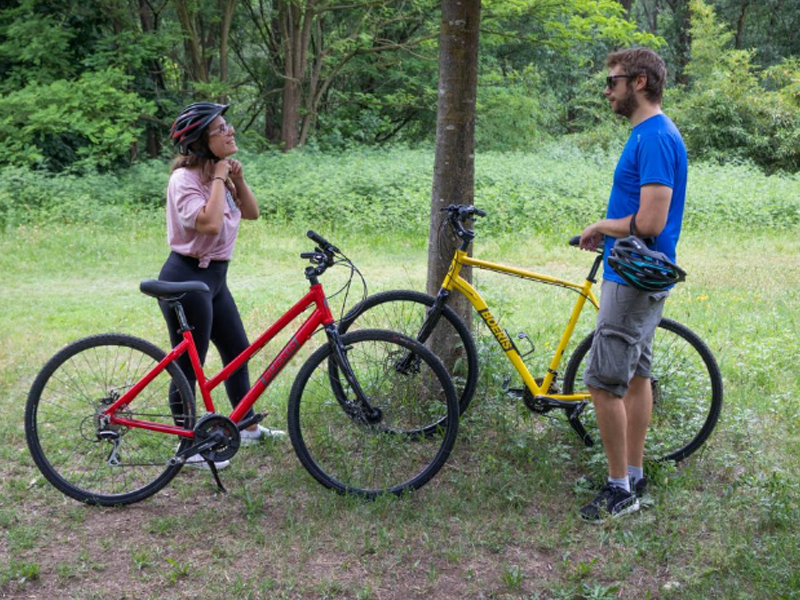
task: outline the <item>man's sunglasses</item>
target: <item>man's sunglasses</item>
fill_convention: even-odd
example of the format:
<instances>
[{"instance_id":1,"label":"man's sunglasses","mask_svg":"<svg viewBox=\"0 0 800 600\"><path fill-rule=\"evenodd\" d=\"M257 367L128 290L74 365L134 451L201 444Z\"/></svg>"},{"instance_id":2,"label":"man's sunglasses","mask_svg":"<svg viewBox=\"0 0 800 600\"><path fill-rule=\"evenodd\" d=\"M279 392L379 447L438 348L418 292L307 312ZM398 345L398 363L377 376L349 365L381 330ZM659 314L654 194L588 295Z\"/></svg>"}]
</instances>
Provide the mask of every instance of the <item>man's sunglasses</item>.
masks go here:
<instances>
[{"instance_id":1,"label":"man's sunglasses","mask_svg":"<svg viewBox=\"0 0 800 600\"><path fill-rule=\"evenodd\" d=\"M627 74L623 75L607 76L606 79L606 88L613 89L615 85L615 80L624 78L628 80L635 78L638 75L631 75Z\"/></svg>"}]
</instances>

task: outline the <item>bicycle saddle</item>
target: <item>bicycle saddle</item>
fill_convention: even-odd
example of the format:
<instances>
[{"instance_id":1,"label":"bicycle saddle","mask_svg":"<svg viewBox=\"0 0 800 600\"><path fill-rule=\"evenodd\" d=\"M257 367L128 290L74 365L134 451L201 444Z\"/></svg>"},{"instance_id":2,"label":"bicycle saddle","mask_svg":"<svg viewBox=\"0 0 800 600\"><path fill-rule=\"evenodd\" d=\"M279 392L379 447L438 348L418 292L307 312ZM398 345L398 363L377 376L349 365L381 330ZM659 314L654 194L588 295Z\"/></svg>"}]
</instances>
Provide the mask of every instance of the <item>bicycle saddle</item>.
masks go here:
<instances>
[{"instance_id":1,"label":"bicycle saddle","mask_svg":"<svg viewBox=\"0 0 800 600\"><path fill-rule=\"evenodd\" d=\"M576 247L579 246L580 239L580 235L572 237L569 241L569 245ZM605 240L601 241L596 250L598 253L602 253L604 248L604 241Z\"/></svg>"},{"instance_id":2,"label":"bicycle saddle","mask_svg":"<svg viewBox=\"0 0 800 600\"><path fill-rule=\"evenodd\" d=\"M188 292L208 292L210 291L207 285L200 281L171 282L155 280L145 280L140 283L140 291L146 295L160 299L166 299L178 297Z\"/></svg>"}]
</instances>

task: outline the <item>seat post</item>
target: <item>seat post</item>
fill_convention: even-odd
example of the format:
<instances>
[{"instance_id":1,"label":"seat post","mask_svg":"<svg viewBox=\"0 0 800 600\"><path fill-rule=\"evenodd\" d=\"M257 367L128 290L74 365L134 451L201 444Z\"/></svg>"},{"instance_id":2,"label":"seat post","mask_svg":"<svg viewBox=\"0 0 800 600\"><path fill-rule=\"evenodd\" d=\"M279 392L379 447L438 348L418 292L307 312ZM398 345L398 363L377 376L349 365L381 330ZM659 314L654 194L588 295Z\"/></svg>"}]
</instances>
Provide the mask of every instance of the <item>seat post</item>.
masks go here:
<instances>
[{"instance_id":1,"label":"seat post","mask_svg":"<svg viewBox=\"0 0 800 600\"><path fill-rule=\"evenodd\" d=\"M586 278L594 284L597 284L596 278L599 268L602 263L603 259L603 254L598 254L600 255L596 256L592 267L588 276Z\"/></svg>"},{"instance_id":2,"label":"seat post","mask_svg":"<svg viewBox=\"0 0 800 600\"><path fill-rule=\"evenodd\" d=\"M178 299L174 299L172 300L168 300L168 306L173 309L175 313L178 320L179 326L178 333L181 334L192 329L188 324L183 307Z\"/></svg>"}]
</instances>

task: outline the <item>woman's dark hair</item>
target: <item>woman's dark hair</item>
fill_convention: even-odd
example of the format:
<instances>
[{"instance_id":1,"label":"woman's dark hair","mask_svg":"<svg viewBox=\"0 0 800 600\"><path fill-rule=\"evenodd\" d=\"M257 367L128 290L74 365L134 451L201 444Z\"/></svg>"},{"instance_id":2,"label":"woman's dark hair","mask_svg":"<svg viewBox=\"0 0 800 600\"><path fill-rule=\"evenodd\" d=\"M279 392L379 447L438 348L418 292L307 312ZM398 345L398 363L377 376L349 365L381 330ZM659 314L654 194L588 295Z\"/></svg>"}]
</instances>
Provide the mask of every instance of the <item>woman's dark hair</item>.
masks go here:
<instances>
[{"instance_id":1,"label":"woman's dark hair","mask_svg":"<svg viewBox=\"0 0 800 600\"><path fill-rule=\"evenodd\" d=\"M661 104L667 74L664 61L658 54L648 48L633 48L614 52L608 55L606 65L610 69L618 65L621 66L626 75L632 76L645 75L648 80L644 89L646 98L651 102Z\"/></svg>"}]
</instances>

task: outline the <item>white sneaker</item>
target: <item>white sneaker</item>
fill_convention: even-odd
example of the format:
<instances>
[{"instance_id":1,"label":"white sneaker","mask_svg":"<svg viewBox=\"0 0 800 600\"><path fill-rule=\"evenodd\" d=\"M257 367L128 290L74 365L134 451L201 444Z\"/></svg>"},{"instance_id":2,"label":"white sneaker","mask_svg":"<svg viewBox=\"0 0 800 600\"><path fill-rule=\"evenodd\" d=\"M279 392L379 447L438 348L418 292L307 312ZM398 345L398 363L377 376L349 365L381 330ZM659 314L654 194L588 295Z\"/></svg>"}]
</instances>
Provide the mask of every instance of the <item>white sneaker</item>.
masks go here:
<instances>
[{"instance_id":1,"label":"white sneaker","mask_svg":"<svg viewBox=\"0 0 800 600\"><path fill-rule=\"evenodd\" d=\"M253 445L262 439L272 438L271 439L277 440L285 438L287 434L284 430L270 428L259 425L257 429L253 431L249 431L246 429L240 431L241 442L241 446Z\"/></svg>"},{"instance_id":2,"label":"white sneaker","mask_svg":"<svg viewBox=\"0 0 800 600\"><path fill-rule=\"evenodd\" d=\"M195 454L187 459L184 466L200 469L210 470L210 467L205 459L199 454ZM218 471L224 469L230 466L230 461L226 460L214 463Z\"/></svg>"}]
</instances>

